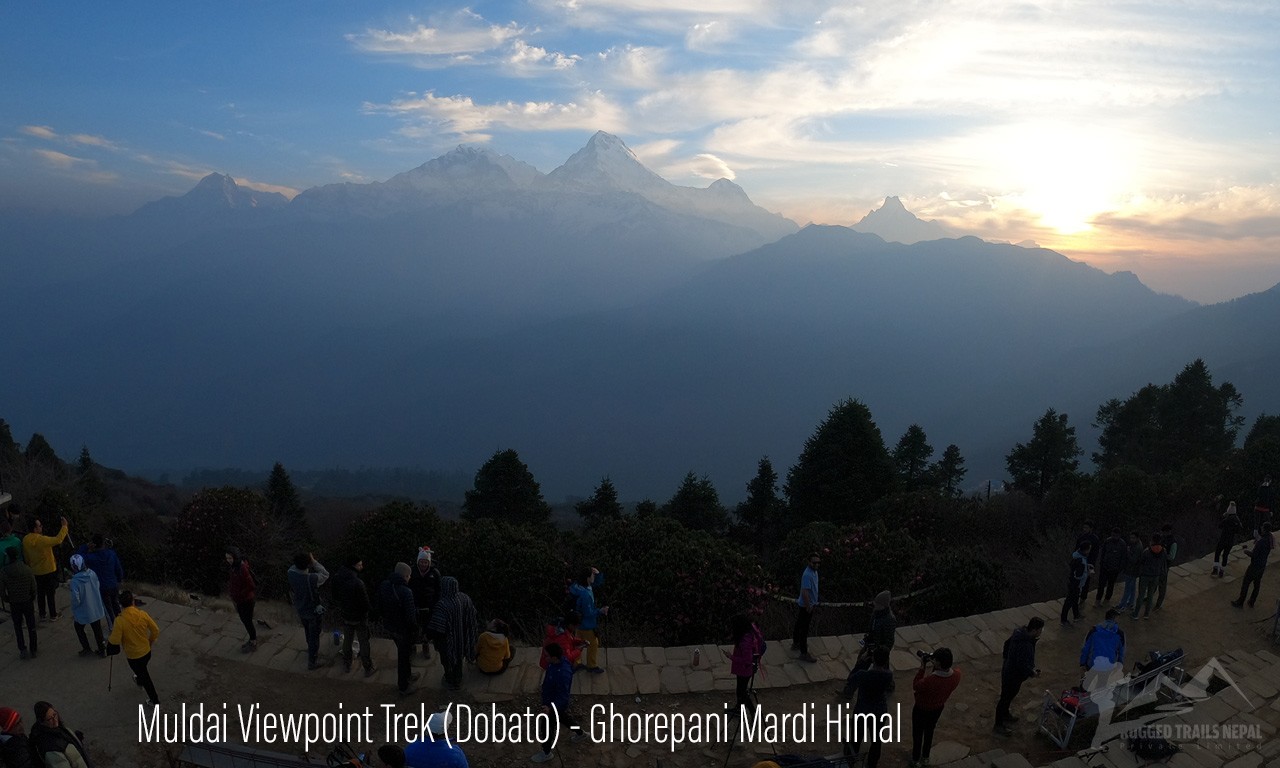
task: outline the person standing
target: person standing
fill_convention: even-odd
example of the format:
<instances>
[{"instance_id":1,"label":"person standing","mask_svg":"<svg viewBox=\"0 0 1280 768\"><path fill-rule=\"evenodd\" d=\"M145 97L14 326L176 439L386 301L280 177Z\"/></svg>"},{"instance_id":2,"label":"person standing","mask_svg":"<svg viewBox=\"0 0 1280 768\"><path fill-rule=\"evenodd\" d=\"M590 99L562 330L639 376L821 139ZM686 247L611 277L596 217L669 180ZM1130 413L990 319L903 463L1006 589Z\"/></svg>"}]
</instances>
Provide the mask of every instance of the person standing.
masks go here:
<instances>
[{"instance_id":1,"label":"person standing","mask_svg":"<svg viewBox=\"0 0 1280 768\"><path fill-rule=\"evenodd\" d=\"M69 729L62 721L60 714L48 701L37 701L34 706L35 722L31 730L30 742L33 750L46 767L55 768L63 766L70 768L92 768L93 765L82 741L82 735Z\"/></svg>"},{"instance_id":2,"label":"person standing","mask_svg":"<svg viewBox=\"0 0 1280 768\"><path fill-rule=\"evenodd\" d=\"M1079 597L1079 605L1087 604L1090 577L1097 567L1101 543L1100 537L1094 531L1093 521L1086 520L1082 526L1082 530L1076 540L1076 551L1080 550L1081 545L1087 543L1089 547L1088 553L1088 568L1084 582L1081 586L1081 591Z\"/></svg>"},{"instance_id":3,"label":"person standing","mask_svg":"<svg viewBox=\"0 0 1280 768\"><path fill-rule=\"evenodd\" d=\"M147 704L153 706L161 703L148 670L148 666L152 656L152 647L160 635L158 626L151 616L136 605L136 601L132 592L124 589L120 594L123 609L112 629L108 642L122 647L126 660L139 686L143 687L149 697Z\"/></svg>"},{"instance_id":4,"label":"person standing","mask_svg":"<svg viewBox=\"0 0 1280 768\"><path fill-rule=\"evenodd\" d=\"M1255 539L1259 537L1261 528L1264 523L1272 523L1275 503L1275 490L1270 476L1265 476L1258 489L1254 509L1254 517L1253 534Z\"/></svg>"},{"instance_id":5,"label":"person standing","mask_svg":"<svg viewBox=\"0 0 1280 768\"><path fill-rule=\"evenodd\" d=\"M84 558L85 563L97 576L101 595L106 612L107 622L106 628L109 631L116 616L118 616L122 609L119 598L119 587L124 578L124 573L121 561L112 547L108 546L107 541L101 533L94 533Z\"/></svg>"},{"instance_id":6,"label":"person standing","mask_svg":"<svg viewBox=\"0 0 1280 768\"><path fill-rule=\"evenodd\" d=\"M603 574L594 566L581 569L577 581L570 586L570 594L576 599L575 608L582 619L577 632L579 637L587 643L585 654L585 666L591 673L603 673L603 668L599 665L598 656L600 641L598 630L599 616L608 616L608 606L597 607L594 588L603 583Z\"/></svg>"},{"instance_id":7,"label":"person standing","mask_svg":"<svg viewBox=\"0 0 1280 768\"><path fill-rule=\"evenodd\" d=\"M1227 564L1232 550L1243 529L1239 516L1235 501L1230 501L1218 525L1219 529L1219 536L1215 548L1213 569L1211 575L1225 577Z\"/></svg>"},{"instance_id":8,"label":"person standing","mask_svg":"<svg viewBox=\"0 0 1280 768\"><path fill-rule=\"evenodd\" d=\"M420 548L417 554L414 568L408 585L413 593L416 608L419 639L422 645L422 657L429 660L432 639L428 631L432 611L440 597L440 587L441 571L433 564L433 551L428 545Z\"/></svg>"},{"instance_id":9,"label":"person standing","mask_svg":"<svg viewBox=\"0 0 1280 768\"><path fill-rule=\"evenodd\" d=\"M95 654L90 648L85 630L86 625L91 628L96 642L96 655L104 658L106 654L102 625L102 621L107 615L96 573L86 567L84 557L74 554L70 559L71 568L74 574L69 584L74 626L81 648L80 655L86 656Z\"/></svg>"},{"instance_id":10,"label":"person standing","mask_svg":"<svg viewBox=\"0 0 1280 768\"><path fill-rule=\"evenodd\" d=\"M1001 692L996 707L994 730L998 735L1011 735L1012 725L1017 722L1011 712L1012 703L1024 682L1041 674L1035 660L1036 643L1042 634L1045 621L1039 617L1033 617L1026 626L1017 628L1005 642L1002 653L1003 659L1001 674Z\"/></svg>"},{"instance_id":11,"label":"person standing","mask_svg":"<svg viewBox=\"0 0 1280 768\"><path fill-rule=\"evenodd\" d=\"M20 659L35 658L38 654L38 647L35 611L35 602L37 591L37 581L30 567L23 561L19 547L11 545L6 554L8 562L0 573L0 585L8 596ZM24 639L23 626L25 622L26 634Z\"/></svg>"},{"instance_id":12,"label":"person standing","mask_svg":"<svg viewBox=\"0 0 1280 768\"><path fill-rule=\"evenodd\" d=\"M1167 565L1167 557L1164 550L1161 535L1157 533L1151 535L1151 544L1141 555L1138 565L1138 596L1132 611L1131 618L1137 620L1141 609L1143 619L1149 619L1153 598L1157 589L1159 579Z\"/></svg>"},{"instance_id":13,"label":"person standing","mask_svg":"<svg viewBox=\"0 0 1280 768\"><path fill-rule=\"evenodd\" d=\"M1095 607L1101 607L1105 599L1109 605L1113 595L1114 587L1128 561L1128 547L1120 528L1116 527L1112 529L1109 536L1102 544L1098 558L1099 576L1098 585L1095 598Z\"/></svg>"},{"instance_id":14,"label":"person standing","mask_svg":"<svg viewBox=\"0 0 1280 768\"><path fill-rule=\"evenodd\" d=\"M18 551L17 557L21 559L22 540L17 535L13 533L13 527L11 522L7 516L0 516L0 568L2 568L10 562L9 550L16 547Z\"/></svg>"},{"instance_id":15,"label":"person standing","mask_svg":"<svg viewBox=\"0 0 1280 768\"><path fill-rule=\"evenodd\" d=\"M818 573L821 561L818 554L814 553L810 557L807 566L802 573L800 593L797 599L798 612L793 631L792 649L799 652L801 661L814 663L818 660L810 654L808 648L808 637L813 614L819 604L819 577Z\"/></svg>"},{"instance_id":16,"label":"person standing","mask_svg":"<svg viewBox=\"0 0 1280 768\"><path fill-rule=\"evenodd\" d=\"M1128 536L1126 562L1121 574L1124 586L1124 591L1120 603L1115 606L1115 610L1122 613L1133 609L1137 599L1137 587L1138 575L1144 547L1137 531L1131 531Z\"/></svg>"},{"instance_id":17,"label":"person standing","mask_svg":"<svg viewBox=\"0 0 1280 768\"><path fill-rule=\"evenodd\" d=\"M239 618L247 633L247 640L241 647L241 651L247 653L257 649L257 634L254 622L254 613L256 601L256 584L250 564L237 547L229 546L224 556L229 569L229 594Z\"/></svg>"},{"instance_id":18,"label":"person standing","mask_svg":"<svg viewBox=\"0 0 1280 768\"><path fill-rule=\"evenodd\" d=\"M543 742L542 749L530 758L531 762L542 763L551 760L553 756L552 743L555 734L574 724L568 714L571 698L571 689L573 677L573 669L563 655L563 649L557 644L549 643L543 649L549 660L541 686L541 699L543 712L548 714L554 722L549 731L548 739ZM570 740L575 742L587 737L587 733L580 730L575 730Z\"/></svg>"},{"instance_id":19,"label":"person standing","mask_svg":"<svg viewBox=\"0 0 1280 768\"><path fill-rule=\"evenodd\" d=\"M1250 557L1250 563L1242 580L1239 598L1231 604L1237 608L1244 607L1246 592L1252 585L1252 592L1247 603L1250 608L1254 606L1260 589L1261 581L1266 569L1269 557L1275 545L1270 523L1263 523L1260 528L1258 538L1252 550L1245 549L1245 554Z\"/></svg>"},{"instance_id":20,"label":"person standing","mask_svg":"<svg viewBox=\"0 0 1280 768\"><path fill-rule=\"evenodd\" d=\"M853 678L855 673L871 666L875 648L884 648L891 651L896 643L896 620L891 607L892 596L888 590L884 590L874 598L871 625L867 634L860 642L861 647L855 663L848 676L844 687L836 692L841 697L847 699L853 695Z\"/></svg>"},{"instance_id":21,"label":"person standing","mask_svg":"<svg viewBox=\"0 0 1280 768\"><path fill-rule=\"evenodd\" d=\"M61 617L56 608L56 589L58 585L57 563L52 549L65 541L69 531L67 518L62 517L60 531L56 536L47 536L43 534L43 525L39 517L32 516L30 522L30 531L23 539L23 555L36 578L37 586L36 602L40 620L56 621Z\"/></svg>"},{"instance_id":22,"label":"person standing","mask_svg":"<svg viewBox=\"0 0 1280 768\"><path fill-rule=\"evenodd\" d=\"M376 672L372 661L369 625L370 600L367 588L360 575L364 567L362 557L352 556L345 565L337 569L331 583L332 596L343 628L343 641L341 652L345 672L351 672L353 657L353 641L359 640L359 655L366 679Z\"/></svg>"},{"instance_id":23,"label":"person standing","mask_svg":"<svg viewBox=\"0 0 1280 768\"><path fill-rule=\"evenodd\" d=\"M299 552L294 557L294 562L287 573L288 582L292 597L292 602L304 630L307 645L308 671L320 669L318 661L319 639L325 608L320 600L319 588L329 579L329 572L314 557L313 553Z\"/></svg>"},{"instance_id":24,"label":"person standing","mask_svg":"<svg viewBox=\"0 0 1280 768\"><path fill-rule=\"evenodd\" d=\"M731 665L731 673L736 677L736 698L740 714L750 713L755 710L749 694L751 680L756 674L764 645L763 636L758 626L745 614L736 614L731 619L731 629L733 645L733 652L723 652Z\"/></svg>"},{"instance_id":25,"label":"person standing","mask_svg":"<svg viewBox=\"0 0 1280 768\"><path fill-rule=\"evenodd\" d=\"M868 668L856 670L851 684L857 695L853 709L854 715L870 715L872 718L856 718L850 722L865 724L860 734L855 725L851 734L852 743L846 743L844 751L845 757L853 757L859 753L864 742L871 741L864 768L876 768L882 752L882 743L877 736L881 716L886 715L889 709L889 699L894 690L894 682L890 662L890 651L878 645L872 653L872 663Z\"/></svg>"},{"instance_id":26,"label":"person standing","mask_svg":"<svg viewBox=\"0 0 1280 768\"><path fill-rule=\"evenodd\" d=\"M1069 563L1069 573L1065 599L1061 610L1060 621L1063 627L1072 626L1072 621L1068 619L1069 613L1076 622L1082 618L1080 607L1081 599L1087 599L1087 588L1089 572L1092 567L1089 561L1089 557L1093 547L1090 541L1082 539L1078 545Z\"/></svg>"},{"instance_id":27,"label":"person standing","mask_svg":"<svg viewBox=\"0 0 1280 768\"><path fill-rule=\"evenodd\" d=\"M959 687L962 678L961 671L953 666L954 660L952 650L941 646L928 655L921 655L919 668L913 680L915 703L912 710L912 755L909 768L921 768L928 765L935 730L949 696Z\"/></svg>"},{"instance_id":28,"label":"person standing","mask_svg":"<svg viewBox=\"0 0 1280 768\"><path fill-rule=\"evenodd\" d=\"M1173 531L1173 525L1165 522L1161 530L1161 538L1166 557L1163 563L1163 568L1157 584L1157 597L1152 611L1159 611L1162 607L1167 591L1169 573L1176 561L1179 551L1179 542Z\"/></svg>"},{"instance_id":29,"label":"person standing","mask_svg":"<svg viewBox=\"0 0 1280 768\"><path fill-rule=\"evenodd\" d=\"M397 685L401 696L412 692L411 684L420 676L411 670L411 660L417 636L417 614L412 592L408 586L411 570L407 563L400 562L395 565L393 571L379 586L377 598L383 625L394 641L397 653Z\"/></svg>"},{"instance_id":30,"label":"person standing","mask_svg":"<svg viewBox=\"0 0 1280 768\"><path fill-rule=\"evenodd\" d=\"M464 660L474 662L476 655L477 625L475 609L470 597L460 591L457 578L445 575L441 580L441 597L432 614L430 629L435 637L440 638L438 647L444 668L444 681L449 690L460 690L462 681L462 665Z\"/></svg>"}]
</instances>

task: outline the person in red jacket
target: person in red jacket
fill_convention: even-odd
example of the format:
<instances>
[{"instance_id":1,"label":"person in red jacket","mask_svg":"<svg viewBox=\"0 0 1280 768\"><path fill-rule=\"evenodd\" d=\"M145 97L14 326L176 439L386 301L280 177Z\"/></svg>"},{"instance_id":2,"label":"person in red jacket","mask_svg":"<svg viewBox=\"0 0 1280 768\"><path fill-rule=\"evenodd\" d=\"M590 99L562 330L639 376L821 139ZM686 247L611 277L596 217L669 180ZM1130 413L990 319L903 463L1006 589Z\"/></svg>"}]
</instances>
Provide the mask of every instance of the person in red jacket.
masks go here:
<instances>
[{"instance_id":1,"label":"person in red jacket","mask_svg":"<svg viewBox=\"0 0 1280 768\"><path fill-rule=\"evenodd\" d=\"M909 766L913 768L919 768L928 764L935 729L948 699L960 684L962 676L961 671L953 666L953 653L949 648L939 647L931 654L920 653L921 664L913 680L915 702L912 712L912 756Z\"/></svg>"},{"instance_id":2,"label":"person in red jacket","mask_svg":"<svg viewBox=\"0 0 1280 768\"><path fill-rule=\"evenodd\" d=\"M546 624L543 645L544 649L540 657L540 667L545 670L551 661L545 649L548 644L556 644L562 648L564 658L575 672L584 667L579 664L579 660L587 642L577 637L576 631L581 621L581 616L575 611L569 611L560 622Z\"/></svg>"},{"instance_id":3,"label":"person in red jacket","mask_svg":"<svg viewBox=\"0 0 1280 768\"><path fill-rule=\"evenodd\" d=\"M248 634L248 641L241 646L242 653L255 651L257 637L254 621L254 613L256 593L256 584L248 562L237 547L229 546L224 557L229 567L229 593L238 615Z\"/></svg>"}]
</instances>

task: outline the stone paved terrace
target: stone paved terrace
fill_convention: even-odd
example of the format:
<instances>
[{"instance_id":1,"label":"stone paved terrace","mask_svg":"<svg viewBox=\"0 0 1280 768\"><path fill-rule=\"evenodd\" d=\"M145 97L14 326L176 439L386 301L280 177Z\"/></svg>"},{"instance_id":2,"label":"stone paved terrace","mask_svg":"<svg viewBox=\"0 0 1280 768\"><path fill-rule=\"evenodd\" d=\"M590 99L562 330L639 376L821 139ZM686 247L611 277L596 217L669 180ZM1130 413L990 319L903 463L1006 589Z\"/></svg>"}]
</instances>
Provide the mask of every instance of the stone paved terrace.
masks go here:
<instances>
[{"instance_id":1,"label":"stone paved terrace","mask_svg":"<svg viewBox=\"0 0 1280 768\"><path fill-rule=\"evenodd\" d=\"M394 702L394 647L388 639L372 641L377 674L365 680L358 669L344 673L329 635L322 637L322 657L332 662L319 672L305 673L305 643L296 623L277 617L275 630L266 632L256 653L241 653L244 631L233 611L181 605L151 597L145 608L161 626L162 640L153 669L164 665L164 649L185 649L191 654L169 665L191 665L194 659L227 661L311 678L318 675L372 688L370 692ZM1217 654L1250 698L1246 704L1229 688L1170 722L1195 724L1254 723L1266 733L1264 742L1209 740L1209 746L1190 746L1169 763L1180 768L1280 766L1280 740L1275 738L1280 714L1280 659L1265 649ZM1095 613L1070 633L1057 629L1061 599L939 622L901 627L891 663L898 674L898 693L909 722L909 673L919 665L914 652L943 645L953 648L958 666L966 670L964 690L990 678L1008 633L1034 616L1042 616L1047 624L1040 651L1059 643L1068 654L1077 651L1087 625L1102 618ZM731 700L735 681L721 652L729 647L706 644L698 646L603 649L606 674L575 676L576 707L598 696L644 697L707 694ZM1033 734L1042 689L1059 690L1069 685L1074 670L1065 670L1055 679L1027 683L1017 703L1026 731L1019 744L992 742L987 705L980 697L972 703L951 703L943 725L952 717L964 724L937 745L933 762L965 768L1021 768L1033 764L1018 752L1045 751L1046 740ZM789 640L771 639L757 686L764 698L781 694L775 689L795 689L822 683L822 695L829 696L832 682L845 679L860 635L812 637L810 648L818 663L801 663L788 651ZM469 669L465 689L476 702L506 702L536 694L541 678L537 648L518 648L509 671L491 678ZM1237 586L1236 578L1210 579L1210 557L1173 568L1165 616L1178 612L1180 606L1220 605ZM0 630L0 680L6 681L0 699L35 697L34 691L48 682L34 662L18 662L11 628ZM69 617L59 624L41 624L42 656L74 657L75 642ZM1131 768L1138 763L1113 741L1111 748L1087 761L1071 754L1037 764L1068 768L1086 765ZM192 682L168 671L154 674L163 697L171 690L181 700L197 702ZM431 705L443 702L437 661L414 660L424 675L422 696ZM1153 639L1154 621L1130 623L1130 664ZM629 749L626 756L594 764L646 765L649 755ZM1280 586L1273 572L1264 580L1263 604L1271 605ZM118 687L129 689L127 672L122 662L115 671ZM711 764L709 749L701 762L670 760L673 765ZM103 728L121 738L129 738L127 727ZM765 745L752 745L757 758L771 754ZM1231 571L1244 572L1239 549ZM734 765L752 764L750 749ZM701 664L693 666L694 650L701 650ZM909 723L902 729L909 742Z\"/></svg>"}]
</instances>

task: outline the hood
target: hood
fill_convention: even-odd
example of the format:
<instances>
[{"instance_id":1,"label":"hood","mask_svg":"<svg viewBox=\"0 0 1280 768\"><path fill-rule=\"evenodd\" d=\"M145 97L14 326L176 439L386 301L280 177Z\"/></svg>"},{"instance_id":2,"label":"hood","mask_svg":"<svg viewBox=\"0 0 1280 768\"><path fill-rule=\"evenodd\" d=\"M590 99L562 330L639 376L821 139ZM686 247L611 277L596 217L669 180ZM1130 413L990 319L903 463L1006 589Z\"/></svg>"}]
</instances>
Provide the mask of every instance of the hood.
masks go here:
<instances>
[{"instance_id":1,"label":"hood","mask_svg":"<svg viewBox=\"0 0 1280 768\"><path fill-rule=\"evenodd\" d=\"M443 576L440 582L440 600L444 600L453 598L457 596L459 592L459 584L456 578L451 576Z\"/></svg>"}]
</instances>

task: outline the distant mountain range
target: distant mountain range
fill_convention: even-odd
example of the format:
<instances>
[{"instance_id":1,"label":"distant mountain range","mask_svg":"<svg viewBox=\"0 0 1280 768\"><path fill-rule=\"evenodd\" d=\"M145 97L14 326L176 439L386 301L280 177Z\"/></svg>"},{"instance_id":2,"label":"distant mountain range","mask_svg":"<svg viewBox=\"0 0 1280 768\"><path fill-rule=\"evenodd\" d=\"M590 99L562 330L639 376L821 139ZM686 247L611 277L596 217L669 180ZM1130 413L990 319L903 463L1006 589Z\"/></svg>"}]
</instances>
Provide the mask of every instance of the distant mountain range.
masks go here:
<instances>
[{"instance_id":1,"label":"distant mountain range","mask_svg":"<svg viewBox=\"0 0 1280 768\"><path fill-rule=\"evenodd\" d=\"M1242 389L1249 412L1277 411L1277 290L1210 307L1153 292L1130 273L1107 274L1053 252L956 237L914 216L892 197L853 228L797 225L752 203L742 188L722 179L701 190L671 184L644 167L620 139L602 133L547 175L511 157L465 146L381 183L322 185L292 199L245 189L226 176L210 175L187 194L150 203L129 216L94 222L53 218L0 221L0 248L8 283L0 410L19 436L38 430L68 456L83 444L108 466L183 474L195 467L400 467L472 472L497 449L516 447L552 498L586 494L608 473L625 499L667 498L687 471L710 475L725 499L738 499L765 453L783 473L833 403L850 396L868 403L891 447L911 422L923 426L936 449L959 444L974 484L1003 477L1003 456L1048 406L1068 412L1087 451L1093 444L1092 416L1100 402L1170 378L1196 356Z\"/></svg>"}]
</instances>

